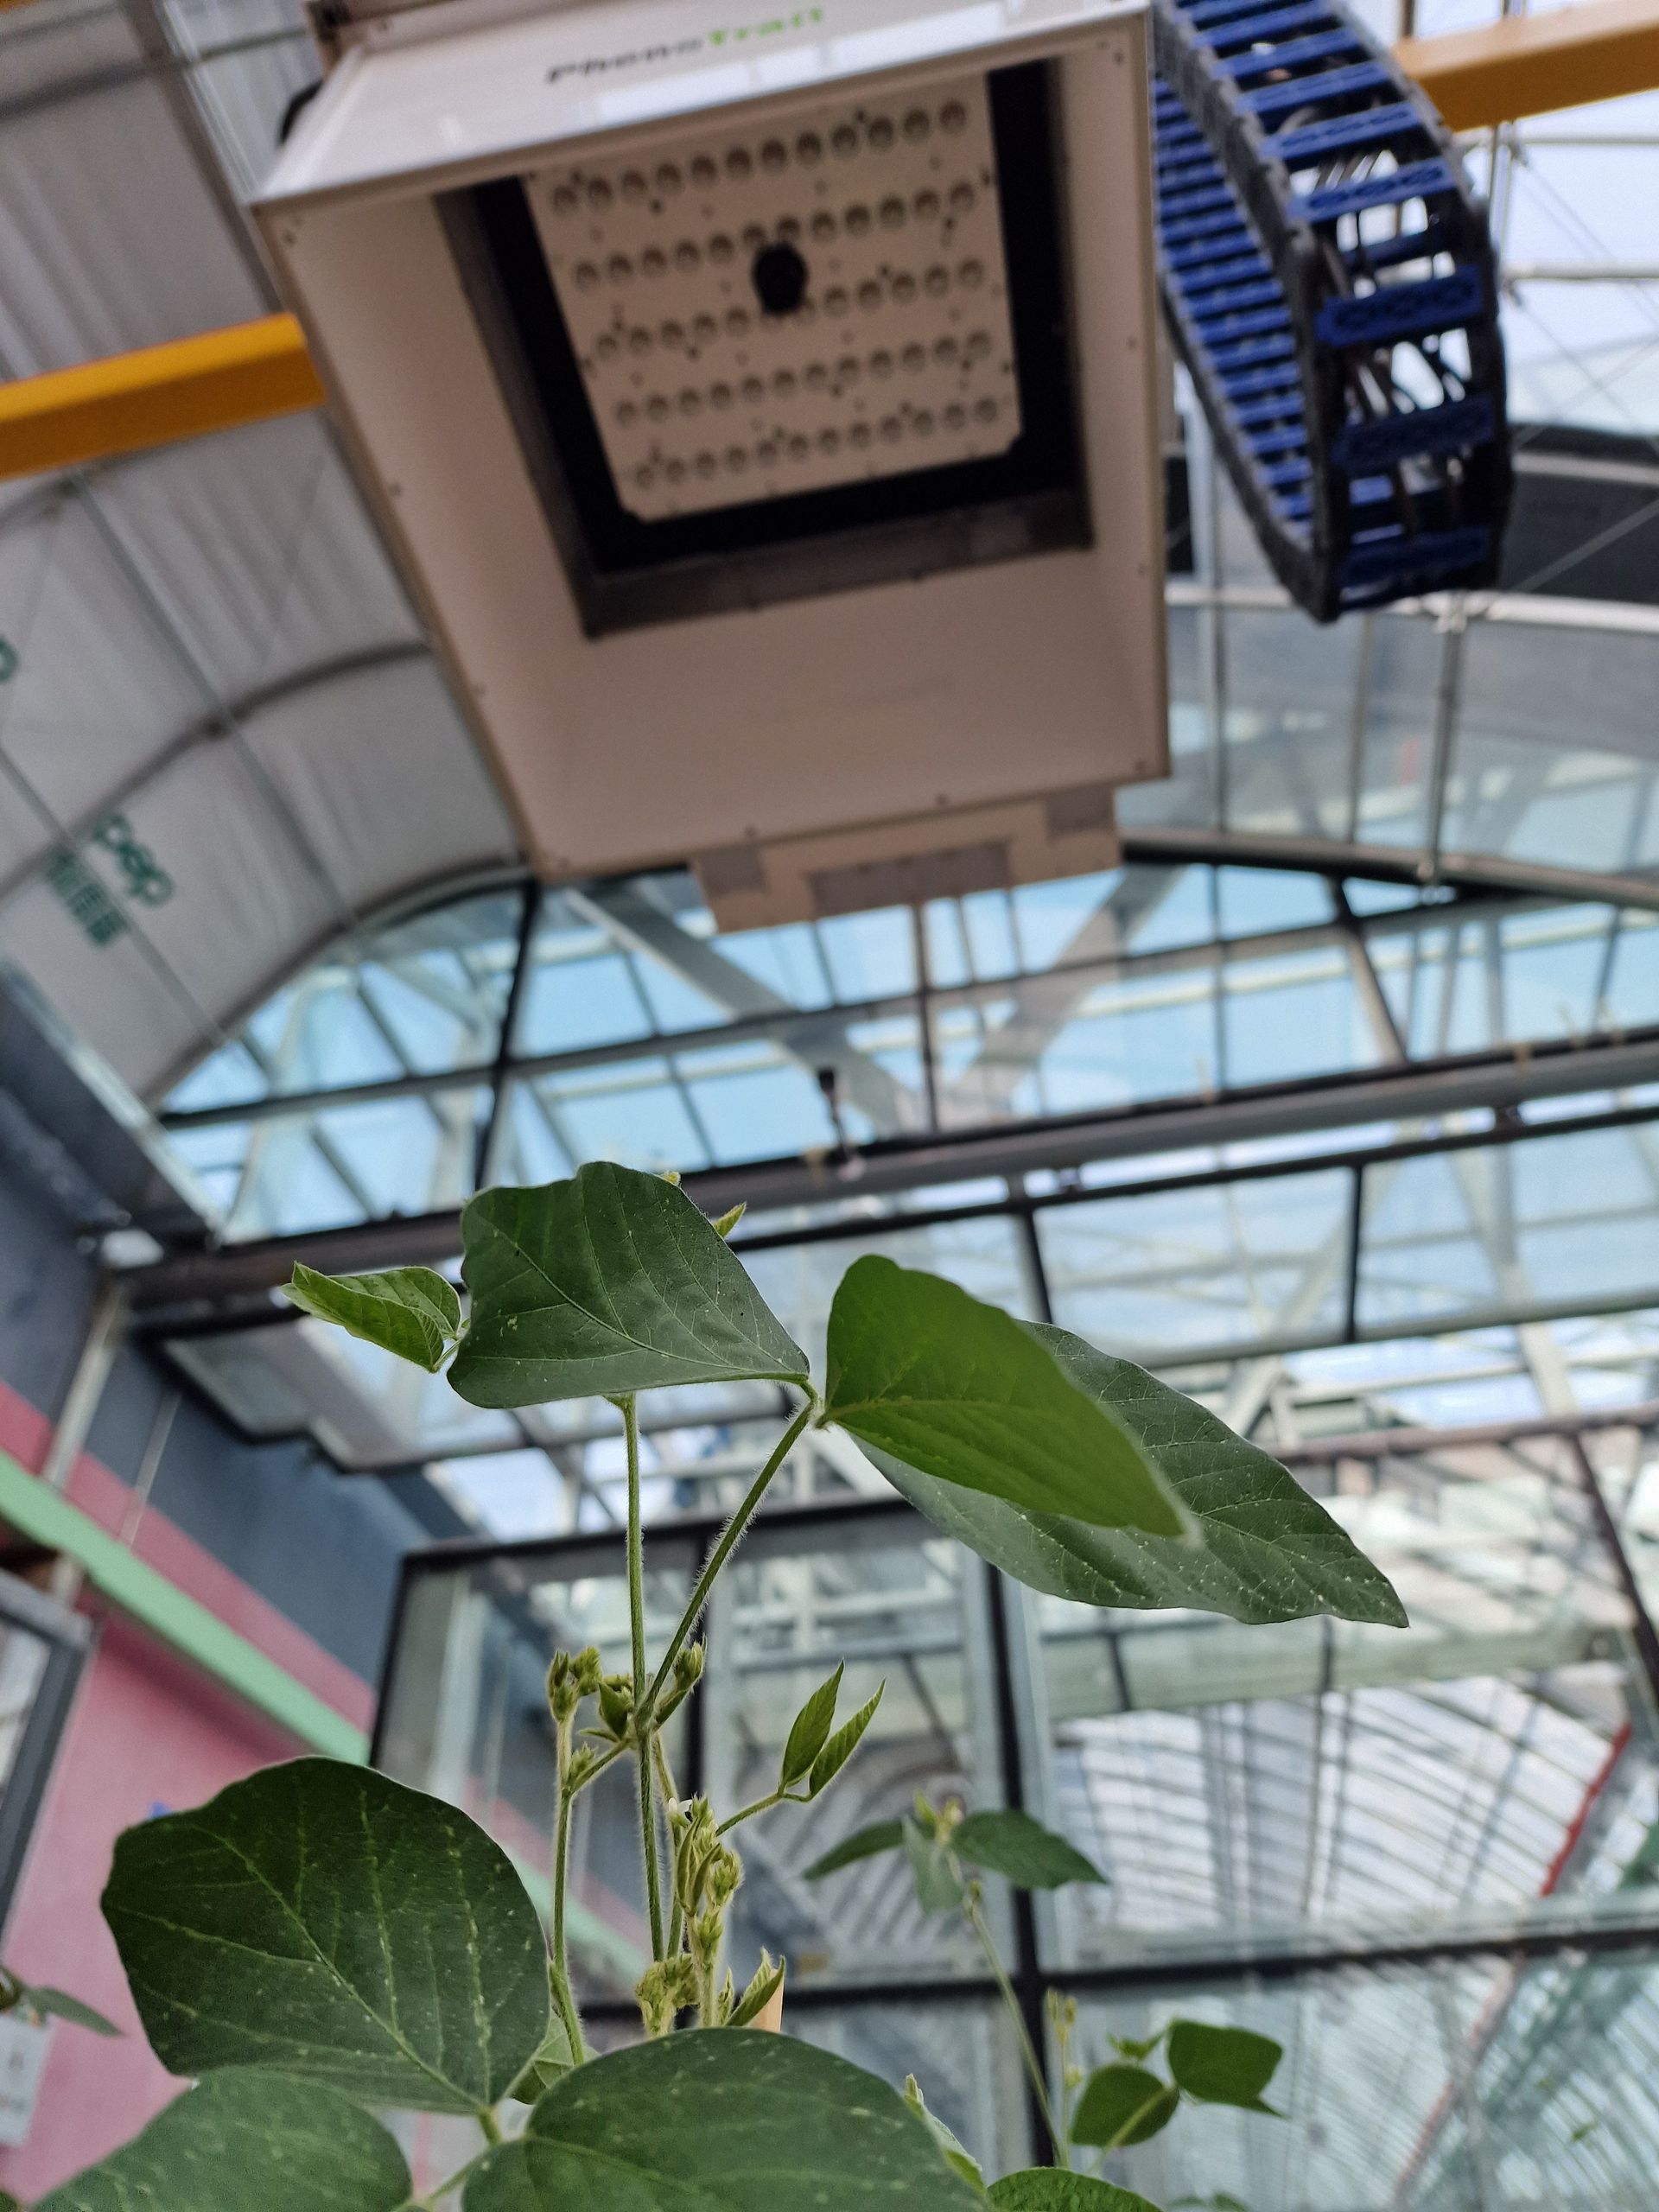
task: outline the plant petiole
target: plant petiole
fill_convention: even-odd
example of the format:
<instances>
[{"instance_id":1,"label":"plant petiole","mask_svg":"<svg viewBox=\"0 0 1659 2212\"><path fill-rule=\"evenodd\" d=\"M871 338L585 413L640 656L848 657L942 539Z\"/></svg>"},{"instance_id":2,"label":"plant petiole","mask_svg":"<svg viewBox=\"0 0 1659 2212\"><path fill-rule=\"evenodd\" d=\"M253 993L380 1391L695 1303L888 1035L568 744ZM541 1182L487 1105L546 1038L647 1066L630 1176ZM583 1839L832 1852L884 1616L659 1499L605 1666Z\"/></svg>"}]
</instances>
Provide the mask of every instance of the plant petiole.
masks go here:
<instances>
[{"instance_id":1,"label":"plant petiole","mask_svg":"<svg viewBox=\"0 0 1659 2212\"><path fill-rule=\"evenodd\" d=\"M658 1685L642 1700L640 1688L645 1675L642 1526L637 1396L631 1393L620 1401L624 1421L627 1475L627 1563L641 1842L653 1960L664 1959L660 1867L653 1802L653 1773L651 1752L651 1718Z\"/></svg>"},{"instance_id":2,"label":"plant petiole","mask_svg":"<svg viewBox=\"0 0 1659 2212\"><path fill-rule=\"evenodd\" d=\"M674 1661L696 1624L715 1582L742 1535L771 1483L820 1403L815 1393L810 1392L715 1544L641 1705L636 1705L636 1716L649 1720L670 1675Z\"/></svg>"},{"instance_id":3,"label":"plant petiole","mask_svg":"<svg viewBox=\"0 0 1659 2212\"><path fill-rule=\"evenodd\" d=\"M1056 2124L1042 2066L1031 2039L1020 2004L981 1910L979 1885L969 1882L964 1891L963 1907L965 1916L979 1941L1015 2029L1022 2059L1052 2143L1058 2167L1070 2171L1069 2148L1063 2131Z\"/></svg>"}]
</instances>

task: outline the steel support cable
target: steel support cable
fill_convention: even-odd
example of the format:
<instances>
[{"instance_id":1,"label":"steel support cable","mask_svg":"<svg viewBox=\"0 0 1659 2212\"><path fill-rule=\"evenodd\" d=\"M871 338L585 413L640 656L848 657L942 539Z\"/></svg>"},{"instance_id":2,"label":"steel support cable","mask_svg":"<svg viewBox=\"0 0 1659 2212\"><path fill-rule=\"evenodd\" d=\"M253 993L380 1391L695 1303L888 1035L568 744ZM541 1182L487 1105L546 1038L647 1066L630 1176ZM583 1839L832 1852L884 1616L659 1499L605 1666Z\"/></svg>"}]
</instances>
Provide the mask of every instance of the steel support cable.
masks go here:
<instances>
[{"instance_id":1,"label":"steel support cable","mask_svg":"<svg viewBox=\"0 0 1659 2212\"><path fill-rule=\"evenodd\" d=\"M1495 263L1484 211L1469 191L1452 139L1422 93L1335 0L1154 0L1154 119L1160 275L1168 318L1224 461L1274 569L1298 602L1319 620L1423 592L1491 584L1495 579L1511 486Z\"/></svg>"}]
</instances>

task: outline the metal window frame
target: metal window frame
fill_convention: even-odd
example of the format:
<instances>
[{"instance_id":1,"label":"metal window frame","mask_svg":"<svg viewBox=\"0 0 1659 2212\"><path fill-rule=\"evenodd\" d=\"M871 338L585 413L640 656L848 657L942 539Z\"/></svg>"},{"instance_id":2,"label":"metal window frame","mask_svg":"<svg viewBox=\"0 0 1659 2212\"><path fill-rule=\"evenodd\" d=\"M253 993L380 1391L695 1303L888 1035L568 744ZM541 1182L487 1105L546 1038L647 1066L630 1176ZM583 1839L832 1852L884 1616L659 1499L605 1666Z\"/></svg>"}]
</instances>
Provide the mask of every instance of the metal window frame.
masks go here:
<instances>
[{"instance_id":1,"label":"metal window frame","mask_svg":"<svg viewBox=\"0 0 1659 2212\"><path fill-rule=\"evenodd\" d=\"M94 1645L93 1624L10 1573L0 1570L0 1628L14 1629L46 1644L45 1667L33 1698L13 1764L0 1790L0 1931L4 1929L18 1888L33 1834L84 1668Z\"/></svg>"},{"instance_id":2,"label":"metal window frame","mask_svg":"<svg viewBox=\"0 0 1659 2212\"><path fill-rule=\"evenodd\" d=\"M1047 1994L1129 1998L1197 1986L1243 1987L1491 1958L1515 1965L1648 1952L1659 1962L1659 1923L1586 1917L1542 1926L1519 1914L1506 1926L1346 1941L1315 1936L1273 1945L1207 1936L1179 1957L1071 1967L1043 1965L1032 1898L1014 1891L1010 1977L1027 2029L1051 2075L1058 2058L1048 2028ZM1659 1401L1637 1405L1446 1429L1411 1429L1328 1438L1284 1450L1289 1466L1334 1466L1346 1461L1430 1455L1440 1449L1561 1439L1586 1498L1596 1535L1630 1608L1631 1688L1659 1707L1659 1639L1585 1438L1606 1428L1659 1428ZM623 1573L626 1540L621 1529L511 1541L451 1538L403 1557L384 1659L371 1764L378 1764L410 1594L423 1577L494 1563L534 1563L552 1576ZM983 1562L990 1634L997 1786L1006 1806L1026 1808L1026 1761L1034 1750L1023 1726L1015 1625L1026 1601L1020 1587ZM796 2012L844 2012L885 2006L961 2008L995 2002L1000 1992L989 1975L912 1973L890 1981L809 1982L790 1991ZM906 1502L896 1496L824 1500L761 1508L752 1537L787 1549L819 1530L913 1527L918 1536L939 1541L939 1532ZM652 1525L653 1538L695 1559L725 1525L723 1515L678 1515ZM627 2002L604 1999L585 2007L595 2024L626 2025L636 2017ZM1050 2155L1039 2107L1028 2098L1030 2152L1045 2163ZM693 1733L685 1781L694 1792L702 1783L701 1734Z\"/></svg>"}]
</instances>

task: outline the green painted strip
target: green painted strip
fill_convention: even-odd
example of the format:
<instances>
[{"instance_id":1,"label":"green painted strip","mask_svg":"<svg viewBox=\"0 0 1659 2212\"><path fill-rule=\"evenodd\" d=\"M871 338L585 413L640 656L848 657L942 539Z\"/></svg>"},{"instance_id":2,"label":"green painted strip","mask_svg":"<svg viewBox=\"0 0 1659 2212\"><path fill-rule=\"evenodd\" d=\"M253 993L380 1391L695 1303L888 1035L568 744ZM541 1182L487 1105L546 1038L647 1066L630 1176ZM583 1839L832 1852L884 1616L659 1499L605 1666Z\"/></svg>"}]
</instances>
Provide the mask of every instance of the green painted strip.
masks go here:
<instances>
[{"instance_id":1,"label":"green painted strip","mask_svg":"<svg viewBox=\"0 0 1659 2212\"><path fill-rule=\"evenodd\" d=\"M22 1534L78 1561L93 1586L111 1604L235 1694L319 1753L359 1764L368 1756L365 1735L257 1648L135 1555L83 1512L6 1455L0 1452L0 1516Z\"/></svg>"}]
</instances>

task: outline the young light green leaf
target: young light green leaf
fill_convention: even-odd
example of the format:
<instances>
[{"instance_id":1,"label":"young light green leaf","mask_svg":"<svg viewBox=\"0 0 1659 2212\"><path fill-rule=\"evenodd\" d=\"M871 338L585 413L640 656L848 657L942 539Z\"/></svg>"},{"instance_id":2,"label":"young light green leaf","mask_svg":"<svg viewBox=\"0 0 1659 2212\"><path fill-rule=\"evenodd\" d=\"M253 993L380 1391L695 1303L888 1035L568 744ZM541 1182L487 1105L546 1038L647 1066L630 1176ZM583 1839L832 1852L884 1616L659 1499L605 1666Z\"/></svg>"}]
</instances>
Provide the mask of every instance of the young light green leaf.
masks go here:
<instances>
[{"instance_id":1,"label":"young light green leaf","mask_svg":"<svg viewBox=\"0 0 1659 2212\"><path fill-rule=\"evenodd\" d=\"M949 2127L928 2109L915 2075L907 2075L904 2093L906 2104L925 2122L951 2169L976 2189L984 2189L983 2171Z\"/></svg>"},{"instance_id":2,"label":"young light green leaf","mask_svg":"<svg viewBox=\"0 0 1659 2212\"><path fill-rule=\"evenodd\" d=\"M918 1903L924 1911L951 1910L962 1904L965 1887L947 1843L928 1834L918 1821L907 1816L902 1823L903 1843L912 1868Z\"/></svg>"},{"instance_id":3,"label":"young light green leaf","mask_svg":"<svg viewBox=\"0 0 1659 2212\"><path fill-rule=\"evenodd\" d=\"M812 1863L804 1872L804 1879L815 1882L861 1859L903 1848L905 1840L903 1821L895 1819L869 1825L849 1835Z\"/></svg>"},{"instance_id":4,"label":"young light green leaf","mask_svg":"<svg viewBox=\"0 0 1659 2212\"><path fill-rule=\"evenodd\" d=\"M143 2206L171 2212L398 2212L412 2200L412 2183L402 2153L389 2132L346 2095L327 2088L250 2071L207 2080L185 2092L125 2147L58 2188L35 2205L35 2212L136 2212Z\"/></svg>"},{"instance_id":5,"label":"young light green leaf","mask_svg":"<svg viewBox=\"0 0 1659 2212\"><path fill-rule=\"evenodd\" d=\"M1052 2168L1039 2168L1014 2173L991 2183L988 2195L995 2212L1157 2212L1147 2199L1095 2177Z\"/></svg>"},{"instance_id":6,"label":"young light green leaf","mask_svg":"<svg viewBox=\"0 0 1659 2212\"><path fill-rule=\"evenodd\" d=\"M751 2030L688 2031L624 2050L575 2069L537 2103L524 2138L493 2152L467 2183L465 2212L690 2212L693 2207L730 2212L880 2212L900 2203L909 2212L983 2212L983 2197L947 2165L926 2128L888 2086L846 2062L794 2038Z\"/></svg>"},{"instance_id":7,"label":"young light green leaf","mask_svg":"<svg viewBox=\"0 0 1659 2212\"><path fill-rule=\"evenodd\" d=\"M1103 1529L1132 1527L1168 1540L1185 1537L1188 1523L1148 1453L1106 1406L1074 1385L1044 1343L1007 1315L936 1276L905 1269L879 1255L855 1261L836 1292L829 1324L827 1415L861 1442L937 1481L1032 1511L1070 1515Z\"/></svg>"},{"instance_id":8,"label":"young light green leaf","mask_svg":"<svg viewBox=\"0 0 1659 2212\"><path fill-rule=\"evenodd\" d=\"M372 2103L464 2113L491 2106L507 2093L543 2043L550 2014L547 1953L539 1918L510 1861L493 1840L456 1808L368 1770L315 1758L257 1771L200 1808L143 1822L119 1837L104 1904L149 2043L169 2071L191 2076L228 2066L259 2066L326 2082Z\"/></svg>"},{"instance_id":9,"label":"young light green leaf","mask_svg":"<svg viewBox=\"0 0 1659 2212\"><path fill-rule=\"evenodd\" d=\"M812 1763L808 1781L809 1797L816 1798L828 1787L855 1752L880 1706L886 1685L882 1682L869 1700L825 1743Z\"/></svg>"},{"instance_id":10,"label":"young light green leaf","mask_svg":"<svg viewBox=\"0 0 1659 2212\"><path fill-rule=\"evenodd\" d=\"M542 2043L507 2094L516 2101L531 2104L578 2062L567 2029L556 2004Z\"/></svg>"},{"instance_id":11,"label":"young light green leaf","mask_svg":"<svg viewBox=\"0 0 1659 2212\"><path fill-rule=\"evenodd\" d=\"M448 1378L460 1396L478 1406L503 1408L586 1395L618 1396L654 1387L748 1379L807 1383L809 1362L766 1306L715 1228L679 1188L656 1176L600 1161L582 1166L575 1178L534 1188L497 1188L475 1196L463 1211L464 1280L473 1299L469 1325Z\"/></svg>"},{"instance_id":12,"label":"young light green leaf","mask_svg":"<svg viewBox=\"0 0 1659 2212\"><path fill-rule=\"evenodd\" d=\"M1263 2094L1282 2057L1282 2046L1271 2038L1243 2029L1216 2026L1184 2019L1174 2022L1169 2030L1167 2054L1171 2072L1178 2085L1195 2101L1226 2104L1280 2115L1263 2101Z\"/></svg>"},{"instance_id":13,"label":"young light green leaf","mask_svg":"<svg viewBox=\"0 0 1659 2212\"><path fill-rule=\"evenodd\" d=\"M1124 2147L1148 2139L1167 2125L1178 2107L1180 2091L1143 2068L1114 2063L1096 2069L1084 2087L1071 2127L1071 2139L1077 2144L1107 2148Z\"/></svg>"},{"instance_id":14,"label":"young light green leaf","mask_svg":"<svg viewBox=\"0 0 1659 2212\"><path fill-rule=\"evenodd\" d=\"M785 1982L787 1968L787 1960L779 1960L775 1965L763 1949L760 1964L734 2009L728 2024L732 2028L747 2027L760 2016Z\"/></svg>"},{"instance_id":15,"label":"young light green leaf","mask_svg":"<svg viewBox=\"0 0 1659 2212\"><path fill-rule=\"evenodd\" d=\"M1053 1889L1072 1882L1100 1883L1104 1879L1096 1866L1066 1840L1020 1810L992 1809L968 1815L957 1826L950 1840L958 1856L967 1863L987 1869L1025 1889Z\"/></svg>"},{"instance_id":16,"label":"young light green leaf","mask_svg":"<svg viewBox=\"0 0 1659 2212\"><path fill-rule=\"evenodd\" d=\"M1114 2036L1108 2038L1111 2045L1122 2056L1137 2063L1144 2061L1154 2054L1164 2040L1167 2031L1167 2026L1155 2035L1146 2038L1134 2038Z\"/></svg>"},{"instance_id":17,"label":"young light green leaf","mask_svg":"<svg viewBox=\"0 0 1659 2212\"><path fill-rule=\"evenodd\" d=\"M747 1211L747 1202L738 1202L721 1215L714 1218L711 1224L717 1234L724 1240L728 1239L742 1219Z\"/></svg>"},{"instance_id":18,"label":"young light green leaf","mask_svg":"<svg viewBox=\"0 0 1659 2212\"><path fill-rule=\"evenodd\" d=\"M461 1307L456 1290L442 1275L425 1267L404 1267L377 1274L329 1276L300 1263L283 1293L289 1301L305 1311L430 1372L438 1371L461 1327Z\"/></svg>"},{"instance_id":19,"label":"young light green leaf","mask_svg":"<svg viewBox=\"0 0 1659 2212\"><path fill-rule=\"evenodd\" d=\"M823 1747L833 1723L836 1705L844 1671L844 1662L809 1698L794 1719L783 1753L779 1786L785 1790L809 1772Z\"/></svg>"},{"instance_id":20,"label":"young light green leaf","mask_svg":"<svg viewBox=\"0 0 1659 2212\"><path fill-rule=\"evenodd\" d=\"M122 2031L101 2014L69 1994L54 1987L23 1985L20 1999L24 2006L41 2018L56 2017L107 2037L118 2037Z\"/></svg>"},{"instance_id":21,"label":"young light green leaf","mask_svg":"<svg viewBox=\"0 0 1659 2212\"><path fill-rule=\"evenodd\" d=\"M1127 1529L1106 1530L1067 1516L1035 1512L963 1489L861 1440L866 1452L895 1487L940 1528L1028 1586L1083 1604L1140 1609L1195 1607L1252 1624L1282 1621L1322 1613L1362 1622L1404 1626L1408 1617L1389 1580L1284 1468L1197 1404L1129 1362L1111 1358L1065 1331L1030 1324L1029 1329L1071 1380L1133 1433L1195 1519L1203 1542L1189 1546Z\"/></svg>"}]
</instances>

